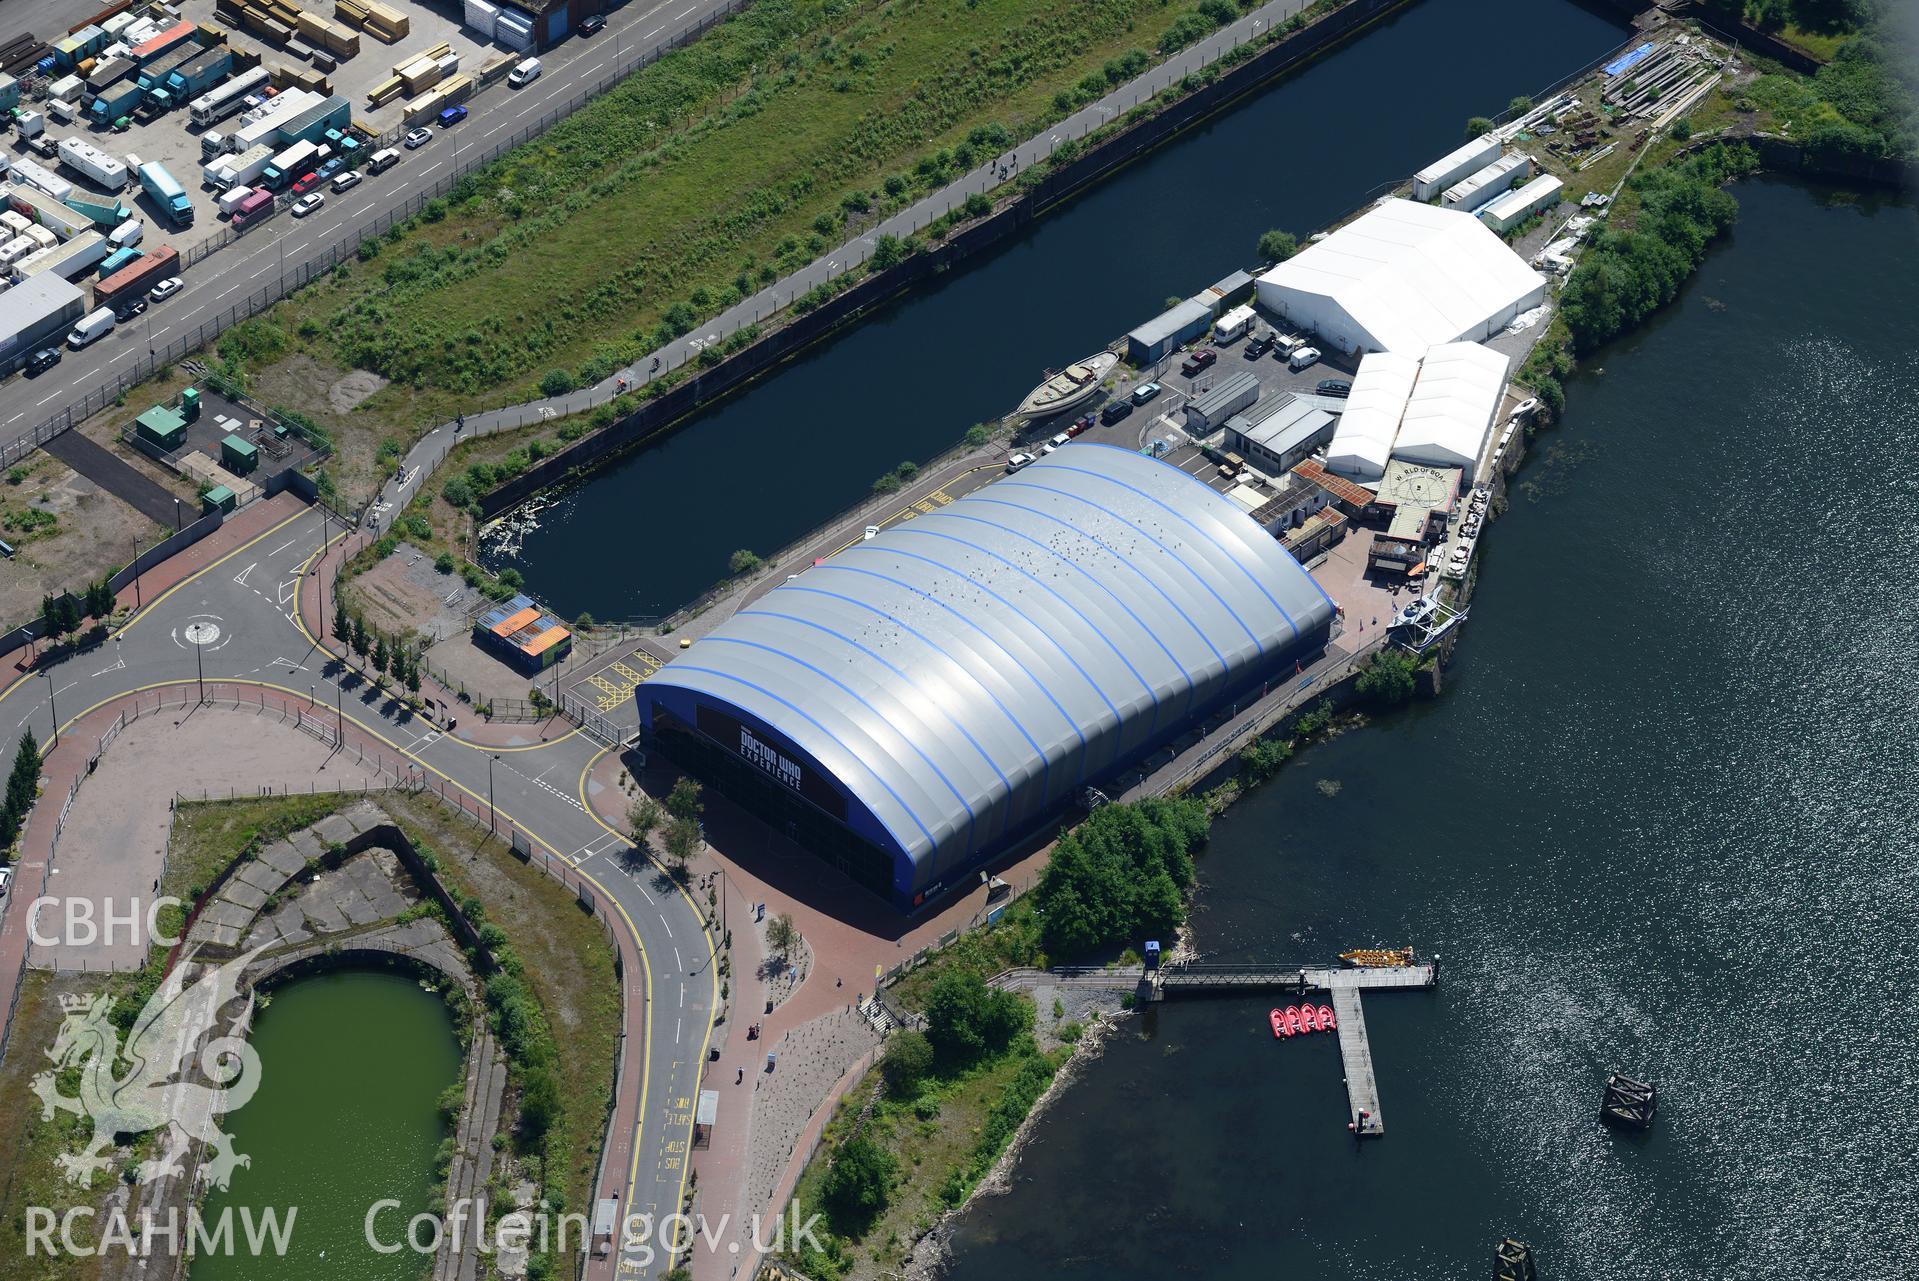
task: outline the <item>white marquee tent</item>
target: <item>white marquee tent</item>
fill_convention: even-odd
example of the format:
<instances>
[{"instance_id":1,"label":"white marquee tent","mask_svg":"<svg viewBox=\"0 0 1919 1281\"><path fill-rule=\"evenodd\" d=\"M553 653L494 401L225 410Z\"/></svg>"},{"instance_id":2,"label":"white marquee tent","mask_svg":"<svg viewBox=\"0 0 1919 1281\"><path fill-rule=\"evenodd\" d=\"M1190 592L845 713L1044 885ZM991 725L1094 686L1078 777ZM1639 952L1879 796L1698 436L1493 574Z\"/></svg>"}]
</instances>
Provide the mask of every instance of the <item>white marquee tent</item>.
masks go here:
<instances>
[{"instance_id":1,"label":"white marquee tent","mask_svg":"<svg viewBox=\"0 0 1919 1281\"><path fill-rule=\"evenodd\" d=\"M1340 351L1390 351L1418 358L1432 345L1487 338L1545 298L1547 282L1472 214L1393 198L1260 276L1257 285L1259 303Z\"/></svg>"},{"instance_id":2,"label":"white marquee tent","mask_svg":"<svg viewBox=\"0 0 1919 1281\"><path fill-rule=\"evenodd\" d=\"M1415 385L1420 365L1418 359L1384 352L1366 355L1360 363L1328 449L1327 466L1330 471L1357 481L1379 480L1392 453L1401 419Z\"/></svg>"},{"instance_id":3,"label":"white marquee tent","mask_svg":"<svg viewBox=\"0 0 1919 1281\"><path fill-rule=\"evenodd\" d=\"M1461 342L1435 346L1426 353L1400 422L1391 456L1426 465L1463 468L1469 480L1489 435L1506 382L1509 358L1477 343Z\"/></svg>"}]
</instances>

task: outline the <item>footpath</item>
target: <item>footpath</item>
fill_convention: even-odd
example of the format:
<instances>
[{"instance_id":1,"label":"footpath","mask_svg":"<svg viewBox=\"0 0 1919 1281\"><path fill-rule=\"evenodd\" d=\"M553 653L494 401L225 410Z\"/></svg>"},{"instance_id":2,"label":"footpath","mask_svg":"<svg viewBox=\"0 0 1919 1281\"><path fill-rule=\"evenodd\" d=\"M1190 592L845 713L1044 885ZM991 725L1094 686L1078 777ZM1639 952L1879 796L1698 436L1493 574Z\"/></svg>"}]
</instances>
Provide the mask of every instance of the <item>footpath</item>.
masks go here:
<instances>
[{"instance_id":1,"label":"footpath","mask_svg":"<svg viewBox=\"0 0 1919 1281\"><path fill-rule=\"evenodd\" d=\"M800 296L867 263L882 236L905 240L965 204L970 196L988 194L1054 153L1061 144L1079 140L1251 40L1257 40L1307 6L1307 0L1271 0L1033 137L991 159L905 209L861 231L859 235L699 325L695 331L657 349L592 386L558 396L474 414L433 428L407 453L403 465L368 508L367 527L378 530L414 496L455 445L463 439L510 431L546 420L583 413L696 361L704 350L781 313Z\"/></svg>"}]
</instances>

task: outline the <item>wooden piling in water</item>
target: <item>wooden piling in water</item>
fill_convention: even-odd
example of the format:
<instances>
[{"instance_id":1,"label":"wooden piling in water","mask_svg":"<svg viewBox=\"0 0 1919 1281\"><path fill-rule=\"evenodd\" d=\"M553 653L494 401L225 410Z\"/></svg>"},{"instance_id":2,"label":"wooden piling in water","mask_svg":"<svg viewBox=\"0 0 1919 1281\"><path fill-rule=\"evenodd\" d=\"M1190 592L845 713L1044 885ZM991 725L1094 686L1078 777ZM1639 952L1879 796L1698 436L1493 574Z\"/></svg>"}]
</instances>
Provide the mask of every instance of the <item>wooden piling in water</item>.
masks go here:
<instances>
[{"instance_id":1,"label":"wooden piling in water","mask_svg":"<svg viewBox=\"0 0 1919 1281\"><path fill-rule=\"evenodd\" d=\"M1602 1098L1601 1117L1607 1124L1643 1130L1650 1128L1655 1116L1657 1101L1657 1083L1637 1081L1614 1069L1607 1077Z\"/></svg>"}]
</instances>

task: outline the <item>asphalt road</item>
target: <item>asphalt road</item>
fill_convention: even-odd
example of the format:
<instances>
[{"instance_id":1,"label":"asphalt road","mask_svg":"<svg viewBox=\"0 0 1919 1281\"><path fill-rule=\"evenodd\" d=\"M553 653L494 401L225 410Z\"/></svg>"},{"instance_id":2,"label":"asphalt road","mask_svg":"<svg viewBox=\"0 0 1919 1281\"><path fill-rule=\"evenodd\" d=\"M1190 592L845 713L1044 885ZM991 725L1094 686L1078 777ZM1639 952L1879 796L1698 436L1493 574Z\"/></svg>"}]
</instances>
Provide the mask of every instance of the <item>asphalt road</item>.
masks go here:
<instances>
[{"instance_id":1,"label":"asphalt road","mask_svg":"<svg viewBox=\"0 0 1919 1281\"><path fill-rule=\"evenodd\" d=\"M493 86L476 98L469 118L450 130L436 130L432 144L405 154L401 164L340 195L329 194L323 209L301 220L282 213L185 271L186 289L81 351L67 351L60 365L35 379L17 373L0 382L0 445L15 441L119 374L131 372L150 349L159 350L229 316L235 306L284 277L297 278L301 265L339 247L353 248L360 238L359 229L395 210L429 184L472 167L488 151L569 102L606 75L648 62L679 36L729 7L726 0L636 0L610 16L605 30L589 38L573 37L541 57L545 70L533 84L519 91ZM43 34L71 24L64 5L48 0L9 0L5 21ZM14 155L29 154L13 138ZM200 216L212 216L202 200Z\"/></svg>"},{"instance_id":2,"label":"asphalt road","mask_svg":"<svg viewBox=\"0 0 1919 1281\"><path fill-rule=\"evenodd\" d=\"M663 887L650 866L629 872L621 856L629 843L587 808L586 777L604 749L578 731L539 746L489 749L464 742L392 707L312 640L296 615L297 588L304 576L338 572L338 553L315 565L323 543L323 511L305 507L154 600L103 647L70 657L0 692L0 725L9 741L30 724L43 744L51 740L54 711L65 726L105 700L166 684L190 689L198 678L257 684L312 699L316 715L331 719L337 706L350 723L415 762L431 786L462 790L480 805L493 795L498 813L597 885L618 908L610 913L616 929L630 926L643 951L646 1016L636 1044L629 1032L624 1088L640 1099L629 1170L608 1172L622 1190L622 1213L663 1216L677 1211L688 1170L692 1113L717 1003L718 976L702 920L684 894ZM621 1267L621 1278L657 1275L668 1267L663 1255L645 1266ZM336 545L345 535L335 520L324 542ZM612 1270L596 1262L595 1276Z\"/></svg>"}]
</instances>

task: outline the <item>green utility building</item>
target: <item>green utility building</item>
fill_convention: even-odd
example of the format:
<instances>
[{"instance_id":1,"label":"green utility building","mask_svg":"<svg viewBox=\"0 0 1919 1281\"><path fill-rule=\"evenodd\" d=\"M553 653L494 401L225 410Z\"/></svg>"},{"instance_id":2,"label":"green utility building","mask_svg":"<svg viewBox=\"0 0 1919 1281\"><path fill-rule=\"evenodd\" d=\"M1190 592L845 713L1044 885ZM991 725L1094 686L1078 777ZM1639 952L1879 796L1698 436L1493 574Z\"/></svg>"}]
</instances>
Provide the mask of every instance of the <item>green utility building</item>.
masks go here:
<instances>
[{"instance_id":1,"label":"green utility building","mask_svg":"<svg viewBox=\"0 0 1919 1281\"><path fill-rule=\"evenodd\" d=\"M222 466L235 475L246 475L255 470L259 463L259 452L257 447L234 434L228 434L221 442Z\"/></svg>"}]
</instances>

